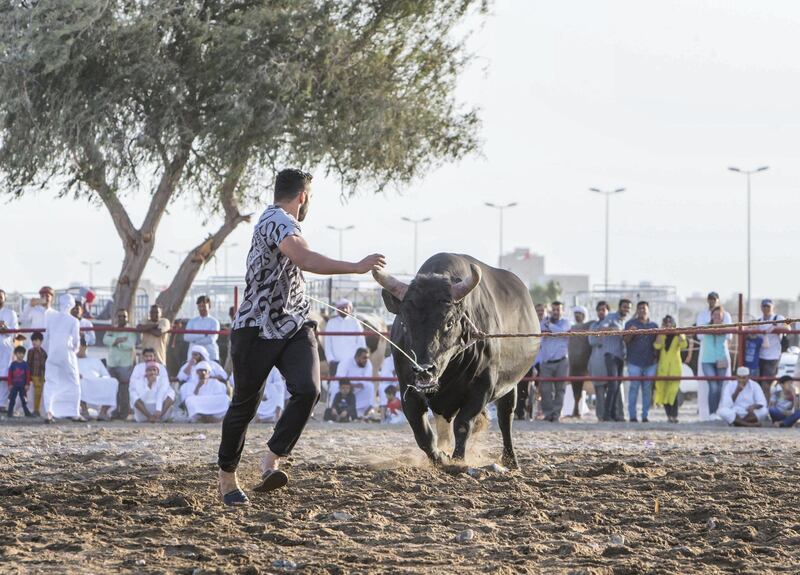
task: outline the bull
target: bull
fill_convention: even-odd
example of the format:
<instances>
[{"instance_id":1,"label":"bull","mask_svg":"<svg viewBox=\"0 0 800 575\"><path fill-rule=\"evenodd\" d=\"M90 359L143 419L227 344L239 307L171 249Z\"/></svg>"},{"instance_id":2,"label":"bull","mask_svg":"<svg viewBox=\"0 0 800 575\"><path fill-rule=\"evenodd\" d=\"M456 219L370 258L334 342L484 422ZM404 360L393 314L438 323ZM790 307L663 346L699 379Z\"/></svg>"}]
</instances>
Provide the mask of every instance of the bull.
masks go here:
<instances>
[{"instance_id":1,"label":"bull","mask_svg":"<svg viewBox=\"0 0 800 575\"><path fill-rule=\"evenodd\" d=\"M539 345L538 338L481 339L480 333L539 333L540 326L528 290L519 278L509 271L493 268L467 255L441 253L433 256L422 265L413 280L407 284L383 272L374 272L375 279L382 286L382 298L388 310L396 316L389 338L414 361L396 349L392 349L404 412L419 446L435 464L445 464L451 459L443 451L451 423L454 437L453 460L464 461L468 441L488 403L495 401L503 445L501 463L510 468L518 468L512 442L511 429L517 394L517 384L533 364ZM427 415L428 408L447 425L437 425L437 435L431 427Z\"/></svg>"}]
</instances>

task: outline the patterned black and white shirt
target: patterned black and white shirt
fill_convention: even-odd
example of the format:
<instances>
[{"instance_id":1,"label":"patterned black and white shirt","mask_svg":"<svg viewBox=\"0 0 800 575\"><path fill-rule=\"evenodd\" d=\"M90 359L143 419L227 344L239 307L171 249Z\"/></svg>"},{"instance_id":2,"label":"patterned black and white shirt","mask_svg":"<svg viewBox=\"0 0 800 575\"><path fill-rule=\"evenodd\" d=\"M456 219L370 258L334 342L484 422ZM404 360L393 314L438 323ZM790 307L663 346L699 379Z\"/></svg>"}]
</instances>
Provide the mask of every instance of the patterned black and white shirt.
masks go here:
<instances>
[{"instance_id":1,"label":"patterned black and white shirt","mask_svg":"<svg viewBox=\"0 0 800 575\"><path fill-rule=\"evenodd\" d=\"M255 227L247 260L246 287L243 298L232 326L234 330L244 327L260 327L260 337L271 340L292 338L306 322L311 305L305 294L305 280L302 272L288 257L281 253L278 247L285 237L302 234L297 220L281 208L273 205L264 211Z\"/></svg>"}]
</instances>

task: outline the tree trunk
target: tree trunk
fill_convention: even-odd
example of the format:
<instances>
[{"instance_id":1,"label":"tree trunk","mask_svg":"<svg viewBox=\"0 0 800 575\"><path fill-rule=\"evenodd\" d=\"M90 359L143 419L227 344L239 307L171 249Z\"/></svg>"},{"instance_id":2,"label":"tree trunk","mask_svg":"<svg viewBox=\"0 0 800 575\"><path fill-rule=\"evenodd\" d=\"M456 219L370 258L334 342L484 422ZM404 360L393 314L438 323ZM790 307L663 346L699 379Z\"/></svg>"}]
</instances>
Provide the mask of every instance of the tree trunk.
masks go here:
<instances>
[{"instance_id":1,"label":"tree trunk","mask_svg":"<svg viewBox=\"0 0 800 575\"><path fill-rule=\"evenodd\" d=\"M134 323L133 311L137 292L141 278L154 248L151 234L137 234L141 237L137 241L126 243L124 247L125 253L123 263L117 283L114 290L114 313L119 310L128 310L131 323Z\"/></svg>"}]
</instances>

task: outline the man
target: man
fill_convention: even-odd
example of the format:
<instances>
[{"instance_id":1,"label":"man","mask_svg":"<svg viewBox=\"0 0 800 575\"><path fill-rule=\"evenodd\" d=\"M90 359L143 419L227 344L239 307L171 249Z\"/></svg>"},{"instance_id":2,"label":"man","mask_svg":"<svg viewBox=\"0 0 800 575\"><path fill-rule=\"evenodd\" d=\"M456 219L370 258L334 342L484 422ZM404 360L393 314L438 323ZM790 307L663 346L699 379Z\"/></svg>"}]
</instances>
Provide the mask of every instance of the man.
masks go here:
<instances>
[{"instance_id":1,"label":"man","mask_svg":"<svg viewBox=\"0 0 800 575\"><path fill-rule=\"evenodd\" d=\"M136 356L135 351L137 337L136 333L128 331L109 331L104 334L103 343L108 349L107 365L110 375L118 381L117 407L112 416L123 420L127 419L130 412L130 394L129 387ZM128 325L128 311L119 309L116 314L117 327L124 328Z\"/></svg>"},{"instance_id":2,"label":"man","mask_svg":"<svg viewBox=\"0 0 800 575\"><path fill-rule=\"evenodd\" d=\"M627 346L628 375L634 377L655 377L657 366L657 358L654 346L656 335L638 335L627 333L623 338ZM628 397L629 422L637 422L636 406L640 388L642 392L642 422L647 424L650 404L652 400L653 380L646 380L642 381L630 381ZM660 326L649 319L649 303L645 301L639 301L636 308L636 316L625 324L625 330L628 332L645 329L656 329Z\"/></svg>"},{"instance_id":3,"label":"man","mask_svg":"<svg viewBox=\"0 0 800 575\"><path fill-rule=\"evenodd\" d=\"M307 321L311 305L305 295L304 271L326 275L370 272L384 268L385 260L381 254L373 254L356 263L333 260L311 250L301 235L300 223L306 218L311 194L311 175L295 169L286 169L278 174L275 182L274 203L265 210L256 226L247 262L246 287L231 333L231 343L235 380L234 397L223 422L219 458L219 489L225 504L236 505L248 503L247 497L238 486L236 470L241 457L248 425L257 411L264 381L273 367L277 367L286 379L290 399L269 440L267 453L261 461L262 479L255 489L262 492L280 488L288 482L288 476L278 468L280 458L288 456L299 438L319 397L320 383L319 360L313 322Z\"/></svg>"},{"instance_id":4,"label":"man","mask_svg":"<svg viewBox=\"0 0 800 575\"><path fill-rule=\"evenodd\" d=\"M569 375L577 377L583 377L588 375L588 365L592 349L587 336L570 336L568 343ZM586 308L582 306L577 306L573 308L574 322L570 331L584 331L590 328L591 322L585 321L589 318ZM583 392L584 381L572 381L571 384L574 404L571 416L575 418L580 418L580 404Z\"/></svg>"},{"instance_id":5,"label":"man","mask_svg":"<svg viewBox=\"0 0 800 575\"><path fill-rule=\"evenodd\" d=\"M760 427L761 423L768 420L769 416L767 401L760 386L750 378L750 370L743 366L738 368L736 373L737 379L727 383L723 391L720 406L716 413L730 425L746 427Z\"/></svg>"},{"instance_id":6,"label":"man","mask_svg":"<svg viewBox=\"0 0 800 575\"><path fill-rule=\"evenodd\" d=\"M707 380L698 380L697 384L699 420L704 421L710 419L709 396L709 386ZM711 324L711 314L714 309L720 305L720 295L715 291L710 291L707 296L707 309L698 313L695 323L696 326L704 326ZM704 347L703 338L699 338L700 342L698 354L697 372L698 376L702 370L702 360ZM724 311L723 316L722 323L727 324L733 323L729 312ZM731 375L730 364L726 370L726 375ZM726 352L729 349L727 340L724 344Z\"/></svg>"},{"instance_id":7,"label":"man","mask_svg":"<svg viewBox=\"0 0 800 575\"><path fill-rule=\"evenodd\" d=\"M590 359L590 367L592 375L617 378L622 374L625 351L622 336L589 336L589 342L593 349ZM598 405L596 409L598 421L624 421L621 404L619 389L620 382L616 380L593 381ZM591 326L591 331L602 331L617 330L622 331L624 325L619 317L621 312L624 318L625 310L624 299L620 304L620 313L614 313L609 313L609 307L606 301L599 301L596 307L598 318Z\"/></svg>"},{"instance_id":8,"label":"man","mask_svg":"<svg viewBox=\"0 0 800 575\"><path fill-rule=\"evenodd\" d=\"M359 418L366 418L374 408L375 392L374 383L367 378L372 378L372 366L369 361L369 350L365 348L358 348L352 356L338 365L336 378L345 378L351 383L353 395L355 396L357 414ZM339 390L338 382L330 382L328 406L330 406L334 397Z\"/></svg>"},{"instance_id":9,"label":"man","mask_svg":"<svg viewBox=\"0 0 800 575\"><path fill-rule=\"evenodd\" d=\"M69 417L76 421L86 421L79 413L80 395L80 382L76 352L80 345L79 321L70 314L74 304L74 297L64 293L59 299L59 312L47 314L43 346L47 354L45 373L45 382L43 390L43 408L46 423L52 423L55 418Z\"/></svg>"},{"instance_id":10,"label":"man","mask_svg":"<svg viewBox=\"0 0 800 575\"><path fill-rule=\"evenodd\" d=\"M567 337L543 337L539 357L539 363L540 367L539 376L543 378L563 378L567 376L569 367L567 356L569 343ZM545 420L555 423L559 421L562 409L565 385L565 381L541 381L539 385L541 396L543 416ZM551 303L550 315L541 326L542 333L564 333L570 331L571 325L567 318L562 317L563 305L559 300Z\"/></svg>"},{"instance_id":11,"label":"man","mask_svg":"<svg viewBox=\"0 0 800 575\"><path fill-rule=\"evenodd\" d=\"M193 422L212 423L222 421L230 402L226 384L216 379L210 378L211 367L208 362L202 361L196 367L196 381L187 383L192 389L185 399L185 404L189 419Z\"/></svg>"},{"instance_id":12,"label":"man","mask_svg":"<svg viewBox=\"0 0 800 575\"><path fill-rule=\"evenodd\" d=\"M277 368L273 368L267 379L261 402L258 407L257 418L259 422L268 422L273 423L278 421L280 417L285 403L286 385L285 380Z\"/></svg>"},{"instance_id":13,"label":"man","mask_svg":"<svg viewBox=\"0 0 800 575\"><path fill-rule=\"evenodd\" d=\"M146 380L146 369L148 365L153 364L157 365L159 369L158 379L160 384L170 385L168 373L165 366L161 363L157 361L156 353L153 348L146 347L142 350L141 361L134 366L129 379L129 388L132 389L135 385L144 384Z\"/></svg>"},{"instance_id":14,"label":"man","mask_svg":"<svg viewBox=\"0 0 800 575\"><path fill-rule=\"evenodd\" d=\"M777 375L782 351L781 340L786 328L778 324L755 326L755 330L764 334L759 351L758 370L758 376L768 378L759 381L766 398L770 396L770 388ZM767 298L761 301L762 316L761 321L784 321L784 316L774 313L774 304L772 299Z\"/></svg>"},{"instance_id":15,"label":"man","mask_svg":"<svg viewBox=\"0 0 800 575\"><path fill-rule=\"evenodd\" d=\"M359 334L365 330L354 318L347 315L353 313L352 303L346 299L342 299L337 302L337 315L328 320L325 328L325 332L349 332L355 334L351 336L326 336L324 344L325 355L329 368L329 373L333 375L337 373L337 368L340 363L353 357L358 348L367 348L364 335Z\"/></svg>"},{"instance_id":16,"label":"man","mask_svg":"<svg viewBox=\"0 0 800 575\"><path fill-rule=\"evenodd\" d=\"M135 422L155 422L167 420L171 415L170 411L175 402L175 393L167 381L162 378L160 373L161 369L157 363L153 362L145 367L145 379L138 381L131 385L130 396L133 414Z\"/></svg>"},{"instance_id":17,"label":"man","mask_svg":"<svg viewBox=\"0 0 800 575\"><path fill-rule=\"evenodd\" d=\"M149 310L149 317L147 322L139 324L137 328L142 335L142 347L154 350L155 359L163 366L166 365L167 349L167 345L171 325L169 319L162 317L162 307L158 304L152 304Z\"/></svg>"},{"instance_id":18,"label":"man","mask_svg":"<svg viewBox=\"0 0 800 575\"><path fill-rule=\"evenodd\" d=\"M98 420L103 421L110 419L110 413L116 406L118 387L118 381L111 377L104 364L99 359L87 357L87 343L82 336L77 356L81 391L81 413L84 418L89 418L88 407L98 408Z\"/></svg>"},{"instance_id":19,"label":"man","mask_svg":"<svg viewBox=\"0 0 800 575\"><path fill-rule=\"evenodd\" d=\"M200 295L196 301L198 312L199 315L189 320L186 327L187 330L220 331L220 322L215 318L209 314L210 304L210 298L205 295ZM184 335L184 340L190 344L202 345L208 350L210 359L216 362L219 362L219 349L217 341L219 336L217 333L209 334L192 334L188 333Z\"/></svg>"},{"instance_id":20,"label":"man","mask_svg":"<svg viewBox=\"0 0 800 575\"><path fill-rule=\"evenodd\" d=\"M204 363L208 366L209 372L208 377L217 381L223 384L227 387L228 379L228 375L219 363L210 359L207 349L200 345L192 345L189 349L187 361L178 372L177 378L180 383L180 399L179 404L185 407L185 400L192 392L198 381L197 370L200 363Z\"/></svg>"},{"instance_id":21,"label":"man","mask_svg":"<svg viewBox=\"0 0 800 575\"><path fill-rule=\"evenodd\" d=\"M70 313L74 317L78 319L82 337L88 346L93 346L96 342L96 336L94 331L92 322L83 317L84 311L84 307L80 301L76 299L75 304Z\"/></svg>"},{"instance_id":22,"label":"man","mask_svg":"<svg viewBox=\"0 0 800 575\"><path fill-rule=\"evenodd\" d=\"M48 286L43 286L39 291L39 298L32 298L23 313L20 324L25 328L40 330L44 330L47 316L58 312L51 307L54 297L54 291L52 287Z\"/></svg>"},{"instance_id":23,"label":"man","mask_svg":"<svg viewBox=\"0 0 800 575\"><path fill-rule=\"evenodd\" d=\"M8 378L8 371L14 355L15 341L14 339L16 334L12 333L0 334L0 378ZM0 329L14 330L19 328L18 319L16 313L11 309L6 306L6 292L0 288ZM9 393L9 387L6 380L0 379L0 409L4 409L8 401Z\"/></svg>"}]
</instances>

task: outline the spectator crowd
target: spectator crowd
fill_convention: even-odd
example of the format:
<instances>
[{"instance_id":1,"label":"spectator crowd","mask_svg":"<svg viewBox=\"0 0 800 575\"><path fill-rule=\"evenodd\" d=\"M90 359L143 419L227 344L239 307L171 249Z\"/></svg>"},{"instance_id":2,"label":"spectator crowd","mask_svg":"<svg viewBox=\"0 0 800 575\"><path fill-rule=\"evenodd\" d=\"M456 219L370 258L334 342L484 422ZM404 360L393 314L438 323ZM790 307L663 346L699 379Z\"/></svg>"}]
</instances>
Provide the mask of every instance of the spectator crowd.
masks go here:
<instances>
[{"instance_id":1,"label":"spectator crowd","mask_svg":"<svg viewBox=\"0 0 800 575\"><path fill-rule=\"evenodd\" d=\"M696 357L698 374L709 378L698 383L698 411L701 419L719 419L736 426L794 426L800 418L800 398L791 377L776 378L785 336L780 325L755 326L747 331L743 366L732 371L731 334L659 335L638 332L659 327L676 328L675 319L668 315L654 322L648 302L620 299L614 312L608 302L598 301L593 319L585 307L573 307L571 319L560 301L535 305L543 333L583 332L572 337L542 337L540 351L529 374L544 380L519 382L516 417L558 422L565 417L579 418L589 413L592 405L598 421L648 422L652 405L662 407L669 422L677 424L681 400L680 381L675 379L693 373L688 364ZM177 333L178 329L219 332L223 324L210 314L210 298L201 295L196 301L198 315L187 321L166 319L158 305L150 307L148 320L131 327L127 311L117 311L113 327L97 337L87 302L63 293L54 308L55 291L46 285L19 316L5 305L5 293L0 289L0 328L31 330L24 333L0 333L0 398L0 406L8 416L41 417L46 423L66 417L76 421L120 419L141 422L176 421L218 422L227 412L234 384L229 353L222 362L219 333ZM359 322L353 318L352 303L344 299L337 302L337 314L327 320L325 331L341 334L325 337L323 352L331 378L323 388L323 419L332 422L367 421L396 423L404 421L392 356L380 354L376 363ZM273 369L266 381L255 418L262 422L276 422L288 399L285 382L278 369ZM696 317L697 326L731 323L731 317L719 303L718 293L708 293L708 308ZM763 320L784 320L775 313L772 300L762 300ZM640 379L622 384L623 374ZM106 348L103 360L93 350ZM616 335L591 335L607 331L620 332Z\"/></svg>"}]
</instances>

